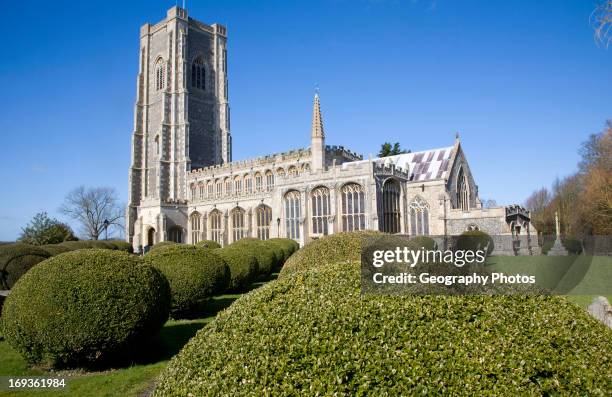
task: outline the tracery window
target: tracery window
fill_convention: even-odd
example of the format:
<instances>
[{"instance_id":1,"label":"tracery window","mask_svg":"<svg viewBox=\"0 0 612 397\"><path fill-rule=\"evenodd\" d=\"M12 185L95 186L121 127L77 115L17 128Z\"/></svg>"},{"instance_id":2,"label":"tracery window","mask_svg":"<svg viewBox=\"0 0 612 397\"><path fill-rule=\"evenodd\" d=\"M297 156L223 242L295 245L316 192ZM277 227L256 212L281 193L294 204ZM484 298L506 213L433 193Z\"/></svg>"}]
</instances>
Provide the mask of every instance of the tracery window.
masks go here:
<instances>
[{"instance_id":1,"label":"tracery window","mask_svg":"<svg viewBox=\"0 0 612 397\"><path fill-rule=\"evenodd\" d=\"M253 192L253 188L252 179L250 175L246 175L244 176L245 192L246 194L250 194Z\"/></svg>"},{"instance_id":2,"label":"tracery window","mask_svg":"<svg viewBox=\"0 0 612 397\"><path fill-rule=\"evenodd\" d=\"M238 195L242 194L242 179L238 176L237 175L234 179L234 192L237 196Z\"/></svg>"},{"instance_id":3,"label":"tracery window","mask_svg":"<svg viewBox=\"0 0 612 397\"><path fill-rule=\"evenodd\" d=\"M286 233L286 238L296 239L300 239L300 228L301 206L301 194L297 191L290 191L284 195L285 209Z\"/></svg>"},{"instance_id":4,"label":"tracery window","mask_svg":"<svg viewBox=\"0 0 612 397\"><path fill-rule=\"evenodd\" d=\"M161 90L166 87L165 86L165 70L164 63L163 59L160 58L156 63L154 68L155 74L155 86L156 90Z\"/></svg>"},{"instance_id":5,"label":"tracery window","mask_svg":"<svg viewBox=\"0 0 612 397\"><path fill-rule=\"evenodd\" d=\"M245 212L241 207L237 207L232 210L232 232L233 242L237 241L247 236L247 229L245 219Z\"/></svg>"},{"instance_id":6,"label":"tracery window","mask_svg":"<svg viewBox=\"0 0 612 397\"><path fill-rule=\"evenodd\" d=\"M208 194L208 198L210 199L214 197L214 185L212 181L209 181L207 185Z\"/></svg>"},{"instance_id":7,"label":"tracery window","mask_svg":"<svg viewBox=\"0 0 612 397\"><path fill-rule=\"evenodd\" d=\"M382 203L383 216L382 221L382 231L388 233L400 233L400 189L399 185L395 180L389 179L383 184Z\"/></svg>"},{"instance_id":8,"label":"tracery window","mask_svg":"<svg viewBox=\"0 0 612 397\"><path fill-rule=\"evenodd\" d=\"M257 238L262 240L266 240L270 238L270 227L272 219L272 209L268 206L261 204L256 210L257 234Z\"/></svg>"},{"instance_id":9,"label":"tracery window","mask_svg":"<svg viewBox=\"0 0 612 397\"><path fill-rule=\"evenodd\" d=\"M191 200L194 201L196 198L196 187L193 183L190 187Z\"/></svg>"},{"instance_id":10,"label":"tracery window","mask_svg":"<svg viewBox=\"0 0 612 397\"><path fill-rule=\"evenodd\" d=\"M255 175L255 189L257 192L262 191L263 187L263 178L261 174L262 173L257 172Z\"/></svg>"},{"instance_id":11,"label":"tracery window","mask_svg":"<svg viewBox=\"0 0 612 397\"><path fill-rule=\"evenodd\" d=\"M218 210L214 210L209 214L210 224L211 240L212 240L222 245L222 234L223 230L222 223L222 213Z\"/></svg>"},{"instance_id":12,"label":"tracery window","mask_svg":"<svg viewBox=\"0 0 612 397\"><path fill-rule=\"evenodd\" d=\"M467 178L463 172L463 168L461 168L458 175L457 180L457 207L465 211L469 211L470 206L469 197L469 187Z\"/></svg>"},{"instance_id":13,"label":"tracery window","mask_svg":"<svg viewBox=\"0 0 612 397\"><path fill-rule=\"evenodd\" d=\"M298 171L297 167L293 166L290 166L288 169L288 174L290 177L294 177L298 175Z\"/></svg>"},{"instance_id":14,"label":"tracery window","mask_svg":"<svg viewBox=\"0 0 612 397\"><path fill-rule=\"evenodd\" d=\"M197 212L193 212L190 217L191 231L191 243L194 244L198 243L200 240L201 222L201 218L199 213Z\"/></svg>"},{"instance_id":15,"label":"tracery window","mask_svg":"<svg viewBox=\"0 0 612 397\"><path fill-rule=\"evenodd\" d=\"M364 188L360 185L355 183L351 183L343 186L341 190L342 210L342 223L343 231L365 230L365 199Z\"/></svg>"},{"instance_id":16,"label":"tracery window","mask_svg":"<svg viewBox=\"0 0 612 397\"><path fill-rule=\"evenodd\" d=\"M285 170L283 168L279 168L276 170L276 174L280 177L284 177L285 175Z\"/></svg>"},{"instance_id":17,"label":"tracery window","mask_svg":"<svg viewBox=\"0 0 612 397\"><path fill-rule=\"evenodd\" d=\"M199 57L194 60L192 64L191 75L191 85L196 88L201 89L205 89L206 84L205 83L205 79L206 75L205 71L204 62L202 57Z\"/></svg>"},{"instance_id":18,"label":"tracery window","mask_svg":"<svg viewBox=\"0 0 612 397\"><path fill-rule=\"evenodd\" d=\"M421 198L417 196L412 202L409 207L410 213L411 235L415 236L422 235L429 235L429 207L427 203Z\"/></svg>"},{"instance_id":19,"label":"tracery window","mask_svg":"<svg viewBox=\"0 0 612 397\"><path fill-rule=\"evenodd\" d=\"M204 199L205 195L205 187L204 183L200 183L198 186L199 192L199 198L200 200Z\"/></svg>"},{"instance_id":20,"label":"tracery window","mask_svg":"<svg viewBox=\"0 0 612 397\"><path fill-rule=\"evenodd\" d=\"M271 191L274 187L275 181L274 174L270 171L266 171L266 187L268 191Z\"/></svg>"},{"instance_id":21,"label":"tracery window","mask_svg":"<svg viewBox=\"0 0 612 397\"><path fill-rule=\"evenodd\" d=\"M317 187L311 193L312 215L312 230L313 234L324 235L328 235L328 225L330 214L330 193L328 188L324 187Z\"/></svg>"},{"instance_id":22,"label":"tracery window","mask_svg":"<svg viewBox=\"0 0 612 397\"><path fill-rule=\"evenodd\" d=\"M219 180L217 180L216 185L216 197L218 198L222 197L222 182Z\"/></svg>"},{"instance_id":23,"label":"tracery window","mask_svg":"<svg viewBox=\"0 0 612 397\"><path fill-rule=\"evenodd\" d=\"M225 192L226 196L228 196L232 194L232 182L229 178L225 178Z\"/></svg>"}]
</instances>

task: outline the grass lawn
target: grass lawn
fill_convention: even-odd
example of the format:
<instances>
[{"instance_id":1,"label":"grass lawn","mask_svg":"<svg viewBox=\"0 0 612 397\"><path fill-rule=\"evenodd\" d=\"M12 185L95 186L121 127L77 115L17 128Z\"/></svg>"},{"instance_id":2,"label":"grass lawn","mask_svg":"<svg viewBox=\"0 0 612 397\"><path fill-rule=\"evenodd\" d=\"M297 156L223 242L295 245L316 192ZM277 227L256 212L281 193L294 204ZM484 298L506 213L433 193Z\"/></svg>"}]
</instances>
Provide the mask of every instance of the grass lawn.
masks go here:
<instances>
[{"instance_id":1,"label":"grass lawn","mask_svg":"<svg viewBox=\"0 0 612 397\"><path fill-rule=\"evenodd\" d=\"M177 354L180 350L195 333L213 319L217 313L227 307L242 294L228 294L214 297L206 317L192 320L169 320L162 329L158 339L151 348L151 352L148 356L129 366L110 369L98 372L72 371L62 371L55 373L46 372L35 368L29 368L26 363L17 352L10 347L6 341L0 341L0 376L34 376L41 375L69 377L67 392L49 391L37 391L29 390L10 392L0 392L0 396L7 396L24 397L30 395L41 396L52 395L88 397L93 396L143 396L153 389L155 380L158 375L165 367L170 358ZM275 278L275 273L268 280L254 283L250 289L256 288Z\"/></svg>"},{"instance_id":2,"label":"grass lawn","mask_svg":"<svg viewBox=\"0 0 612 397\"><path fill-rule=\"evenodd\" d=\"M608 300L612 302L612 256L582 256L553 257L545 256L500 256L490 257L487 263L492 271L500 271L509 274L523 273L535 275L538 283L552 290L558 295L565 295L567 299L580 306L586 308L596 296L606 296Z\"/></svg>"}]
</instances>

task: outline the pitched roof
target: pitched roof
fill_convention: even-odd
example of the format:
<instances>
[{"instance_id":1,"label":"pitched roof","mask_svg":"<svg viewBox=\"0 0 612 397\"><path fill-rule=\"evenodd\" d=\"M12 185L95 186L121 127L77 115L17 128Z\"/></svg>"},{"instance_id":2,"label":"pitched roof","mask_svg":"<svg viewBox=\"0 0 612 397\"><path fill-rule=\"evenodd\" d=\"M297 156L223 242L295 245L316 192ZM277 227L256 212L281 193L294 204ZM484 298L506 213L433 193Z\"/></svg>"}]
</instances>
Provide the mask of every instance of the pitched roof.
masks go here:
<instances>
[{"instance_id":1,"label":"pitched roof","mask_svg":"<svg viewBox=\"0 0 612 397\"><path fill-rule=\"evenodd\" d=\"M454 146L446 147L417 152L409 153L374 159L374 161L385 164L393 164L397 167L409 170L411 181L424 181L445 178L447 177L450 169L450 161Z\"/></svg>"}]
</instances>

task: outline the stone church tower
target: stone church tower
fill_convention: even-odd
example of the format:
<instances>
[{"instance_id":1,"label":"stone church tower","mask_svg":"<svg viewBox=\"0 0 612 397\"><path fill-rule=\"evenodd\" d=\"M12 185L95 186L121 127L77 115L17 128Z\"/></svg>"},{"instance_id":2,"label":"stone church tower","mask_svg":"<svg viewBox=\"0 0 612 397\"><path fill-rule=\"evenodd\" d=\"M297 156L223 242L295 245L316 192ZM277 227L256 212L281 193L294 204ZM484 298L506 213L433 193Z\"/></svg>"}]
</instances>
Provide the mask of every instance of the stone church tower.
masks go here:
<instances>
[{"instance_id":1,"label":"stone church tower","mask_svg":"<svg viewBox=\"0 0 612 397\"><path fill-rule=\"evenodd\" d=\"M182 203L187 199L187 171L231 161L231 136L229 130L229 114L227 72L226 27L217 24L207 25L188 17L186 10L174 6L168 11L165 19L155 25L145 24L140 28L140 50L132 148L132 162L129 173L129 202L127 212L127 236L134 236L134 224L139 216L138 207L157 207L161 210L165 203Z\"/></svg>"}]
</instances>

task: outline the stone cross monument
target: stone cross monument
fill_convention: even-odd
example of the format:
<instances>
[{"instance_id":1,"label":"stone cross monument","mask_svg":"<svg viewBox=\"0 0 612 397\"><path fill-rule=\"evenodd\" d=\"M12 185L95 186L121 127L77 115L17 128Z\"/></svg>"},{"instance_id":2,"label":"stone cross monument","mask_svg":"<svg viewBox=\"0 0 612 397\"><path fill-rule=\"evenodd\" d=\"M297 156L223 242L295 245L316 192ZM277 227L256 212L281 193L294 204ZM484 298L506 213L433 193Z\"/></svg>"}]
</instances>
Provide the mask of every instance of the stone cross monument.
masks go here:
<instances>
[{"instance_id":1,"label":"stone cross monument","mask_svg":"<svg viewBox=\"0 0 612 397\"><path fill-rule=\"evenodd\" d=\"M554 245L548 252L547 256L567 256L568 252L562 244L560 238L560 230L558 212L555 212L555 232L556 232Z\"/></svg>"}]
</instances>

